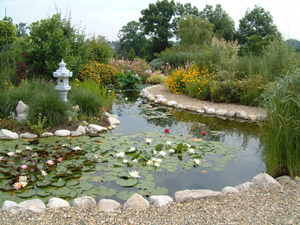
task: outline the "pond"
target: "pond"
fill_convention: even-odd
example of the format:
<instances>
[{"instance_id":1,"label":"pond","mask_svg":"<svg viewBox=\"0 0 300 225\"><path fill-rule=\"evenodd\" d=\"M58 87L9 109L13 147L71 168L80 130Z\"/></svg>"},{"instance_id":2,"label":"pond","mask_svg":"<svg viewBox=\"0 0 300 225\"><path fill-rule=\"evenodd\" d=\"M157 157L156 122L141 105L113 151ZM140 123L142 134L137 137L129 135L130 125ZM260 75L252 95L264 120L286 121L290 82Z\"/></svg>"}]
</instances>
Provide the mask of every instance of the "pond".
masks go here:
<instances>
[{"instance_id":1,"label":"pond","mask_svg":"<svg viewBox=\"0 0 300 225\"><path fill-rule=\"evenodd\" d=\"M137 192L147 197L156 194L166 194L173 197L176 191L187 189L208 189L219 191L226 186L234 186L250 180L255 175L266 170L260 150L259 128L255 123L241 122L202 115L173 109L148 102L138 97L138 91L117 93L115 104L112 109L112 113L117 115L121 123L116 129L95 137L63 138L54 137L36 140L20 140L0 143L0 190L0 205L6 198L17 202L32 198L40 198L46 202L53 196L61 197L70 200L76 197L87 195L97 198L110 198L121 202L126 200L133 192ZM25 181L27 186L17 188L12 185ZM8 155L13 153L13 157Z\"/></svg>"}]
</instances>

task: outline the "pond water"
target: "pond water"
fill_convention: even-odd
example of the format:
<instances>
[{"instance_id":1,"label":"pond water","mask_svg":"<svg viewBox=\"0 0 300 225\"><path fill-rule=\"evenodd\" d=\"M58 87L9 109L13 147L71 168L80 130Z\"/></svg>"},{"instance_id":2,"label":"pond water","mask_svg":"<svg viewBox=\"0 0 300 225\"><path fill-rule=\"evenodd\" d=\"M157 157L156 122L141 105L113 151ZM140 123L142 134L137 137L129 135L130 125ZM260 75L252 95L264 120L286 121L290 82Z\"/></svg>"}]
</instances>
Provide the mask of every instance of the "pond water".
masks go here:
<instances>
[{"instance_id":1,"label":"pond water","mask_svg":"<svg viewBox=\"0 0 300 225\"><path fill-rule=\"evenodd\" d=\"M217 140L239 149L235 153L237 158L225 166L223 171L215 171L208 168L197 167L190 170L186 170L182 169L172 173L168 172L154 174L155 182L158 186L167 187L169 191L167 195L174 196L175 192L179 190L190 189L209 189L219 191L226 186L235 186L251 180L253 176L266 171L260 148L259 129L256 123L242 122L237 122L234 120L224 119L202 115L182 110L181 111L168 107L158 106L138 97L137 92L127 92L120 96L113 107L112 112L118 116L121 123L112 133L122 133L128 135L138 133L156 132L164 137L165 129L170 129L170 134L181 135L190 135L195 138L203 138L209 140ZM146 112L150 109L144 106L145 104L153 107L157 107L162 112L167 112L168 116L150 115ZM202 131L206 131L209 134L214 132L221 135L203 137Z\"/></svg>"},{"instance_id":2,"label":"pond water","mask_svg":"<svg viewBox=\"0 0 300 225\"><path fill-rule=\"evenodd\" d=\"M241 122L182 111L154 104L140 98L137 91L117 92L116 99L111 112L117 115L121 123L115 129L94 137L63 138L55 137L33 140L0 141L0 204L7 199L20 202L26 199L39 198L46 202L53 196L61 197L70 201L76 197L88 195L98 199L102 198L110 198L121 202L126 200L132 193L137 192L145 196L167 194L173 198L176 191L187 189L208 189L219 191L226 186L235 186L250 180L257 174L266 171L260 148L259 128L255 123ZM27 185L16 190L16 184L21 182L26 181ZM132 171L137 171L139 178L133 178Z\"/></svg>"}]
</instances>

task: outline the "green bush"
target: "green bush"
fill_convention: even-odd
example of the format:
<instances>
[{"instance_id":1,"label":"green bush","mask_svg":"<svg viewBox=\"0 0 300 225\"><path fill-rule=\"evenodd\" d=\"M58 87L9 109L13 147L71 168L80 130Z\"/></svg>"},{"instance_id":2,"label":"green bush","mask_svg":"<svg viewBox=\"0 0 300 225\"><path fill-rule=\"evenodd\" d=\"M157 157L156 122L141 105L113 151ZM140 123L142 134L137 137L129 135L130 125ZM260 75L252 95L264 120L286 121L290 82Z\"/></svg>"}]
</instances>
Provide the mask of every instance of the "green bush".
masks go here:
<instances>
[{"instance_id":1,"label":"green bush","mask_svg":"<svg viewBox=\"0 0 300 225\"><path fill-rule=\"evenodd\" d=\"M267 170L269 174L275 177L288 174L293 177L300 175L300 72L299 70L294 73L288 73L286 76L275 83L264 93L263 97L262 106L266 109L267 115L267 119L261 123L261 128L263 136L262 142L264 147L264 154Z\"/></svg>"},{"instance_id":2,"label":"green bush","mask_svg":"<svg viewBox=\"0 0 300 225\"><path fill-rule=\"evenodd\" d=\"M118 72L116 77L115 79L115 83L118 88L125 89L135 89L137 84L140 83L141 83L141 78L132 70L128 71L130 72L124 73Z\"/></svg>"},{"instance_id":3,"label":"green bush","mask_svg":"<svg viewBox=\"0 0 300 225\"><path fill-rule=\"evenodd\" d=\"M151 84L159 84L164 83L167 78L165 75L161 74L155 74L151 76L147 79L146 83Z\"/></svg>"}]
</instances>

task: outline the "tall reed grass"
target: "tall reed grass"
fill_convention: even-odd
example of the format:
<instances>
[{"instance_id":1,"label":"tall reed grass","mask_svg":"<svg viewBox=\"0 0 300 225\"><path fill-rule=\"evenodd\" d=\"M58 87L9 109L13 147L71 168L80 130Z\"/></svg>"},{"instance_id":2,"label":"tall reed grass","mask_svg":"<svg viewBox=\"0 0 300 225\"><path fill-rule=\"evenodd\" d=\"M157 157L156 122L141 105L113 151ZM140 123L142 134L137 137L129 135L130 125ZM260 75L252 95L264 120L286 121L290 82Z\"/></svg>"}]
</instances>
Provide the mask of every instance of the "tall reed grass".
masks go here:
<instances>
[{"instance_id":1,"label":"tall reed grass","mask_svg":"<svg viewBox=\"0 0 300 225\"><path fill-rule=\"evenodd\" d=\"M272 86L267 90L263 96L262 106L266 109L267 115L267 120L261 123L261 129L263 137L264 154L267 170L269 174L275 177L288 174L293 177L300 175L300 70L298 70L293 73L288 73L285 77L280 79Z\"/></svg>"}]
</instances>

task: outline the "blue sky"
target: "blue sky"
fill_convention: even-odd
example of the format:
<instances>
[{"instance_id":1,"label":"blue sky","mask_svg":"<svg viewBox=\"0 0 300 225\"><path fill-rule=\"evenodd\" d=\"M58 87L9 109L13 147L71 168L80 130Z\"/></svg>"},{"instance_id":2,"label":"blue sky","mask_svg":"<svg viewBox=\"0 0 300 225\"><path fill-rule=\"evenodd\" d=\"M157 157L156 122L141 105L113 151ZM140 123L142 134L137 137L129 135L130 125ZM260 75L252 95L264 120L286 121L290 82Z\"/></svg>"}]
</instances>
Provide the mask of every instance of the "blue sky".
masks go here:
<instances>
[{"instance_id":1,"label":"blue sky","mask_svg":"<svg viewBox=\"0 0 300 225\"><path fill-rule=\"evenodd\" d=\"M149 3L154 3L158 0L112 0L108 1L104 0L0 0L0 20L5 16L5 7L7 10L7 15L13 18L14 23L24 22L28 24L52 16L56 11L55 4L62 12L64 16L66 12L71 12L72 22L75 25L80 25L88 35L102 35L111 41L118 40L117 35L120 29L130 21L134 20L138 21L142 9L148 8ZM200 11L204 8L206 4L211 5L221 4L223 8L231 17L235 22L236 28L239 23L239 19L243 18L248 7L251 9L257 4L270 12L273 17L274 22L285 39L292 38L300 40L300 0L288 0L284 1L280 0L216 0L175 0L175 2L187 3L188 2L197 7Z\"/></svg>"}]
</instances>

